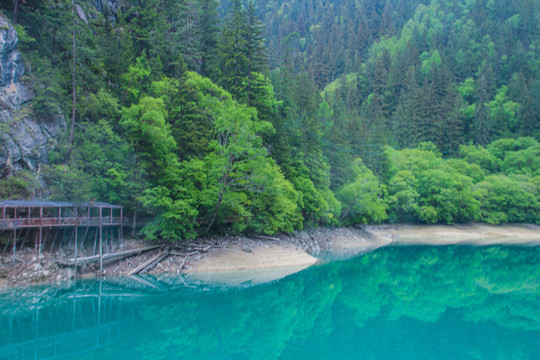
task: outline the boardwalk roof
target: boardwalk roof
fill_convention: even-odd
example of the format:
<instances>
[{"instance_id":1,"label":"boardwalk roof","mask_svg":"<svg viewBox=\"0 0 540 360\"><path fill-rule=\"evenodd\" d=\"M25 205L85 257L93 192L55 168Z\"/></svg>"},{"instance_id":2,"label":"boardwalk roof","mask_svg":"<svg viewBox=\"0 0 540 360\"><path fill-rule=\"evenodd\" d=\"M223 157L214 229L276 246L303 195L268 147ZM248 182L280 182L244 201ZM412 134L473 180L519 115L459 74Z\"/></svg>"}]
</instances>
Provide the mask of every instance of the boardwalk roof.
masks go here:
<instances>
[{"instance_id":1,"label":"boardwalk roof","mask_svg":"<svg viewBox=\"0 0 540 360\"><path fill-rule=\"evenodd\" d=\"M57 208L62 207L93 207L116 208L123 208L119 205L115 205L104 202L87 202L78 204L76 203L64 202L60 202L44 200L0 200L0 207L53 207Z\"/></svg>"}]
</instances>

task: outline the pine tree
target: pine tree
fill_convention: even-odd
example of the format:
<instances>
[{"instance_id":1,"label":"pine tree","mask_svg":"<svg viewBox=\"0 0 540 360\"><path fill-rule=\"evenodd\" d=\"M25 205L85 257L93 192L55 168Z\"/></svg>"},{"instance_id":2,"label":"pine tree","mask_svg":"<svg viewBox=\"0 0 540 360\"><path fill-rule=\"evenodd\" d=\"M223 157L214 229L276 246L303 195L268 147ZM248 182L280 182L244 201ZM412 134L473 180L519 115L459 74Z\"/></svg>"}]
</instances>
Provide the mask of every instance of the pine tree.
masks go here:
<instances>
[{"instance_id":1,"label":"pine tree","mask_svg":"<svg viewBox=\"0 0 540 360\"><path fill-rule=\"evenodd\" d=\"M253 0L249 0L246 16L247 22L245 28L245 47L244 51L247 64L246 75L247 79L246 88L246 97L248 105L252 105L252 91L256 81L254 73L260 73L266 70L267 66L267 61L266 48L264 42L264 26L260 20L256 13L255 6Z\"/></svg>"},{"instance_id":2,"label":"pine tree","mask_svg":"<svg viewBox=\"0 0 540 360\"><path fill-rule=\"evenodd\" d=\"M183 0L178 2L178 9L175 42L179 48L179 52L189 69L199 71L201 67L202 58L202 50L201 45L203 34L203 30L200 25L200 11L198 7L198 3L194 0Z\"/></svg>"},{"instance_id":3,"label":"pine tree","mask_svg":"<svg viewBox=\"0 0 540 360\"><path fill-rule=\"evenodd\" d=\"M246 41L245 33L247 24L246 13L241 0L233 0L232 5L222 30L218 51L221 72L220 76L221 80L221 85L233 95L237 99L241 99L245 93L245 89L248 64L248 60L245 55Z\"/></svg>"},{"instance_id":4,"label":"pine tree","mask_svg":"<svg viewBox=\"0 0 540 360\"><path fill-rule=\"evenodd\" d=\"M486 105L491 98L495 90L493 82L493 75L490 64L485 61L480 69L476 89L477 91L476 108L474 116L474 134L476 143L484 146L488 144L491 138L491 121L488 109Z\"/></svg>"},{"instance_id":5,"label":"pine tree","mask_svg":"<svg viewBox=\"0 0 540 360\"><path fill-rule=\"evenodd\" d=\"M199 20L201 36L200 51L201 56L200 63L200 73L204 76L211 78L212 80L216 80L216 58L218 42L218 22L219 22L217 9L219 5L218 0L199 0L200 6L200 20Z\"/></svg>"},{"instance_id":6,"label":"pine tree","mask_svg":"<svg viewBox=\"0 0 540 360\"><path fill-rule=\"evenodd\" d=\"M540 136L540 80L536 79L532 84L524 100L523 101L520 113L521 126L520 131L522 136L533 136L537 138Z\"/></svg>"},{"instance_id":7,"label":"pine tree","mask_svg":"<svg viewBox=\"0 0 540 360\"><path fill-rule=\"evenodd\" d=\"M247 73L249 78L252 72L264 72L267 68L268 57L266 53L265 40L264 36L265 34L264 25L256 13L256 9L253 0L249 0L246 15L247 22L245 29L245 55L247 59L248 65Z\"/></svg>"}]
</instances>

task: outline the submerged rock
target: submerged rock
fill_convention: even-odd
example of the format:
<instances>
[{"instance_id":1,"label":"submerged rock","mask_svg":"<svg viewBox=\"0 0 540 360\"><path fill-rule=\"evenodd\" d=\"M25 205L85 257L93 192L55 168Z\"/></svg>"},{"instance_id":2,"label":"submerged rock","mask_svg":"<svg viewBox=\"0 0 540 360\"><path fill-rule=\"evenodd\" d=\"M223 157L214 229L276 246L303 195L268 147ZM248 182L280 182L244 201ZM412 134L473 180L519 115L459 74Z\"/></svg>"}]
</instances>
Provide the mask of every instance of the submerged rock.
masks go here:
<instances>
[{"instance_id":1,"label":"submerged rock","mask_svg":"<svg viewBox=\"0 0 540 360\"><path fill-rule=\"evenodd\" d=\"M4 16L0 14L0 178L9 176L12 171L24 169L35 170L40 164L47 162L47 153L55 146L57 136L66 129L65 119L59 112L45 117L37 117L30 107L34 94L32 90L22 79L25 69L17 45L18 41L17 32Z\"/></svg>"}]
</instances>

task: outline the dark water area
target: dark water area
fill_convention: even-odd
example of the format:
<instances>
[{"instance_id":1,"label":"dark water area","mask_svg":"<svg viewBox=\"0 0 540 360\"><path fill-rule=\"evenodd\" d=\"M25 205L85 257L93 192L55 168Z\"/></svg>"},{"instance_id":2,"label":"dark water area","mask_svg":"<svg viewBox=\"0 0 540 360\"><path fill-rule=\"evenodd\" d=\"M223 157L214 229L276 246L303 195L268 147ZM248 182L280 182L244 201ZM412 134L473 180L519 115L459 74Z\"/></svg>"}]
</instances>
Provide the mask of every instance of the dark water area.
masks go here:
<instances>
[{"instance_id":1,"label":"dark water area","mask_svg":"<svg viewBox=\"0 0 540 360\"><path fill-rule=\"evenodd\" d=\"M250 287L214 287L196 282L188 277L145 277L79 281L58 285L14 289L0 293L0 359L298 359L538 359L540 352L540 247L474 247L462 246L432 247L416 246L383 248L350 260L319 265L271 283Z\"/></svg>"}]
</instances>

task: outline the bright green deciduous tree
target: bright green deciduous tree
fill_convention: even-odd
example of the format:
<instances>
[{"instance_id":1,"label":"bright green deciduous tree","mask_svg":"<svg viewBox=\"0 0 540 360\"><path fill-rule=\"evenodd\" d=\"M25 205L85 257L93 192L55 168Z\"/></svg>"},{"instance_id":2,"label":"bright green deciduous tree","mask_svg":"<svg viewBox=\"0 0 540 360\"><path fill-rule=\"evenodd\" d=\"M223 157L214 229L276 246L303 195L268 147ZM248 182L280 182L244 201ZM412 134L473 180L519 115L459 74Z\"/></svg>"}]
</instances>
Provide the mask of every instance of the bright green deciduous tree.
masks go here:
<instances>
[{"instance_id":1,"label":"bright green deciduous tree","mask_svg":"<svg viewBox=\"0 0 540 360\"><path fill-rule=\"evenodd\" d=\"M508 177L504 175L491 175L477 185L479 200L482 206L481 215L483 221L496 224L510 222L527 222L540 223L540 204L536 195L539 190L526 178L521 179Z\"/></svg>"},{"instance_id":2,"label":"bright green deciduous tree","mask_svg":"<svg viewBox=\"0 0 540 360\"><path fill-rule=\"evenodd\" d=\"M345 185L337 194L338 199L342 202L342 209L341 218L344 224L350 225L353 224L363 224L382 221L387 218L386 211L386 204L382 198L383 191L377 179L369 169L364 165L359 158L354 163L356 177L353 182Z\"/></svg>"}]
</instances>

